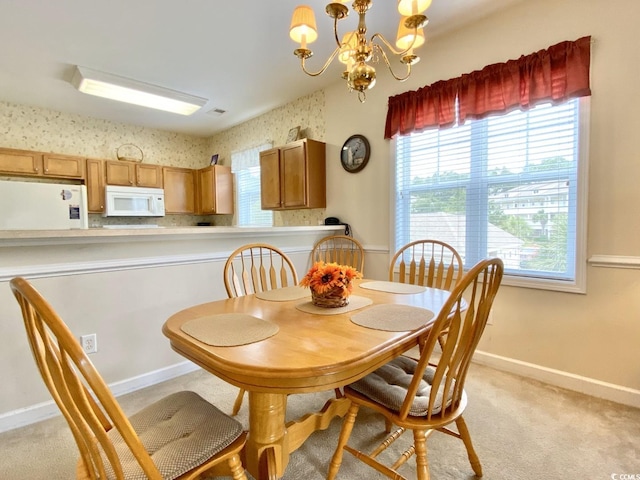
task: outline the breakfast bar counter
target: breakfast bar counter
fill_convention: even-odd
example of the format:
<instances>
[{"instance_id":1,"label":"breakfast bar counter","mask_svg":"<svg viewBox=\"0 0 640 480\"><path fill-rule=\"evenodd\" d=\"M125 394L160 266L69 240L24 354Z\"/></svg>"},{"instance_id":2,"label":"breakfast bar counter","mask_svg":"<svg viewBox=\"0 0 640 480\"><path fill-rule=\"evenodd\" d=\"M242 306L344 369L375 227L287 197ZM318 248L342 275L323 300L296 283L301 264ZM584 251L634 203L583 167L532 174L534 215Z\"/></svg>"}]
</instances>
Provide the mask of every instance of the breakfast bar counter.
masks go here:
<instances>
[{"instance_id":1,"label":"breakfast bar counter","mask_svg":"<svg viewBox=\"0 0 640 480\"><path fill-rule=\"evenodd\" d=\"M126 227L118 228L95 228L72 230L42 230L0 231L0 281L7 281L16 276L32 278L150 267L191 264L224 260L229 253L242 244L258 242L272 243L292 255L299 253L307 257L314 243L324 236L341 233L344 227L339 225L324 226L240 227L212 226L137 228Z\"/></svg>"},{"instance_id":2,"label":"breakfast bar counter","mask_svg":"<svg viewBox=\"0 0 640 480\"><path fill-rule=\"evenodd\" d=\"M150 227L143 225L123 225L69 230L0 230L0 247L17 245L24 246L25 244L82 243L109 241L120 238L129 241L133 239L149 240L154 239L163 240L214 237L239 237L274 236L294 234L322 233L324 235L339 234L345 227L340 225L261 227L201 226Z\"/></svg>"}]
</instances>

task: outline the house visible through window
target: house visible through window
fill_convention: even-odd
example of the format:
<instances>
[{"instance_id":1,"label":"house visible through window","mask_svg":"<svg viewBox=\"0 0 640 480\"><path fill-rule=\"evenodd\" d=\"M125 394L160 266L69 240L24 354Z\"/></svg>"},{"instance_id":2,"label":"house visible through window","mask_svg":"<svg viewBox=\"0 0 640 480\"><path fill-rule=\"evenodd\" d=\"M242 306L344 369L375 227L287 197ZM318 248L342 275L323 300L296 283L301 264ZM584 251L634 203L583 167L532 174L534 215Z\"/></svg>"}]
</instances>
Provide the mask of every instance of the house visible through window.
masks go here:
<instances>
[{"instance_id":1,"label":"house visible through window","mask_svg":"<svg viewBox=\"0 0 640 480\"><path fill-rule=\"evenodd\" d=\"M583 274L585 259L585 229L586 154L580 146L581 132L586 133L588 98L570 100L557 105L541 104L527 111L518 110L474 120L449 128L433 129L398 137L396 142L395 215L395 248L418 239L430 238L446 241L459 251L467 269L483 258L498 256L505 262L506 283L543 288L555 288L570 291L584 291Z\"/></svg>"},{"instance_id":2,"label":"house visible through window","mask_svg":"<svg viewBox=\"0 0 640 480\"><path fill-rule=\"evenodd\" d=\"M237 225L242 226L273 226L273 215L271 211L261 209L260 172L259 152L271 148L272 144L264 144L257 147L237 152L231 154L231 165L235 178L236 212Z\"/></svg>"}]
</instances>

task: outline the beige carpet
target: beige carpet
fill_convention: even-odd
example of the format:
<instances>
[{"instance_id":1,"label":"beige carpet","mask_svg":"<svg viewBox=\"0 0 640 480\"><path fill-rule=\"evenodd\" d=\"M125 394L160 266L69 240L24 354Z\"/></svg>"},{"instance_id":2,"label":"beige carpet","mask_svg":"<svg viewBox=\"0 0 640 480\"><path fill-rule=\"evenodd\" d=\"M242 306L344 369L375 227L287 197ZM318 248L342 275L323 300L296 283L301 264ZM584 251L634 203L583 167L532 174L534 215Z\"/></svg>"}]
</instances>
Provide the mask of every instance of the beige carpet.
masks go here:
<instances>
[{"instance_id":1,"label":"beige carpet","mask_svg":"<svg viewBox=\"0 0 640 480\"><path fill-rule=\"evenodd\" d=\"M478 365L473 365L466 385L470 401L465 417L484 470L484 480L538 480L542 479L575 480L609 480L613 473L640 475L640 410L570 392ZM0 434L0 480L52 480L73 478L77 453L70 432L60 416L34 425ZM231 409L237 390L205 372L199 371L119 398L127 413L133 413L144 405L173 391L188 389L196 391L226 411ZM284 476L285 480L323 480L338 434L340 422L336 419L328 430L316 433L294 454ZM474 479L462 442L437 432L428 441L431 475L433 480ZM382 431L383 421L364 409L358 417L351 442L360 447L365 432L372 435ZM319 407L332 393L289 396L288 415L294 417L313 407ZM345 461L337 478L374 480L382 477L345 453ZM247 406L245 401L238 418L247 425ZM403 468L408 478L413 478L411 464ZM406 446L408 438L397 442L401 444L396 450Z\"/></svg>"}]
</instances>

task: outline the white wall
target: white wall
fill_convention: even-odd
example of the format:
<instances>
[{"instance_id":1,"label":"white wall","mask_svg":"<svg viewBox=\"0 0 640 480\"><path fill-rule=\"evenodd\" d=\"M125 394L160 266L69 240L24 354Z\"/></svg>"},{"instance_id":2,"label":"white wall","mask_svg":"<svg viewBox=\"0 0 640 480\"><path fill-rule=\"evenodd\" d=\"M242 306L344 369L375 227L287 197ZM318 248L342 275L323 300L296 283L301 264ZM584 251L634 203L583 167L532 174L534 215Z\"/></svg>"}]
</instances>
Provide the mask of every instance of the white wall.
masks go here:
<instances>
[{"instance_id":1,"label":"white wall","mask_svg":"<svg viewBox=\"0 0 640 480\"><path fill-rule=\"evenodd\" d=\"M389 246L391 144L383 139L387 100L389 96L473 71L489 64L517 58L565 40L574 40L587 35L592 35L592 78L588 255L640 256L640 218L636 208L640 203L638 141L640 97L636 90L640 69L637 51L637 20L640 16L640 4L634 0L593 1L575 0L538 0L519 3L511 8L451 34L428 41L421 51L422 59L411 78L405 84L394 81L379 68L378 82L362 106L354 94L347 94L342 81L326 91L326 101L329 185L327 212L348 220L366 246ZM488 328L480 348L491 355L477 356L489 362L549 380L553 377L564 377L567 387L577 375L582 383L601 386L601 381L626 394L640 395L640 350L637 345L640 334L640 270L616 269L589 266L588 271L588 293L583 295L503 286L496 301L493 325ZM372 156L366 168L359 174L344 173L339 163L339 149L348 136L356 133L363 134L371 141ZM374 262L367 261L368 275L386 277L386 265L379 254Z\"/></svg>"}]
</instances>

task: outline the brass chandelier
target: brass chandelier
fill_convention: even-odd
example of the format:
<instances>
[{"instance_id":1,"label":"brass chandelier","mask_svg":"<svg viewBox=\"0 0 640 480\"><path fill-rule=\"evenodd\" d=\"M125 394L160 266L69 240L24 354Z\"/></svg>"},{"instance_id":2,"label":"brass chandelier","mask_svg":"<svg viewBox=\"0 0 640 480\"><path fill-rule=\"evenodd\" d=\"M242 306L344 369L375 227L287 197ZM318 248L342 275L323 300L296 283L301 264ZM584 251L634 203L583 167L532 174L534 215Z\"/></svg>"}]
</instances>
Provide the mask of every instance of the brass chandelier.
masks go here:
<instances>
[{"instance_id":1,"label":"brass chandelier","mask_svg":"<svg viewBox=\"0 0 640 480\"><path fill-rule=\"evenodd\" d=\"M431 0L397 0L398 10L401 15L395 47L380 33L375 33L368 40L365 17L372 4L372 0L340 0L328 4L324 10L334 21L334 35L337 46L319 71L313 72L307 70L305 62L314 53L306 46L317 39L318 35L314 13L311 7L305 5L297 6L293 13L290 29L290 37L301 46L293 52L301 61L301 69L310 76L318 76L324 73L336 56L346 67L342 74L350 91L357 91L360 102L366 101L366 90L372 88L376 81L376 69L368 63L377 63L381 57L393 77L399 81L404 81L411 75L411 66L419 61L419 57L414 53L414 49L419 48L425 41L423 29L429 19L422 13L431 5ZM346 33L341 38L338 33L338 21L348 16L349 10L345 4L351 1L353 10L359 15L358 29ZM405 65L404 75L396 75L383 46L394 55L400 57L400 62Z\"/></svg>"}]
</instances>

